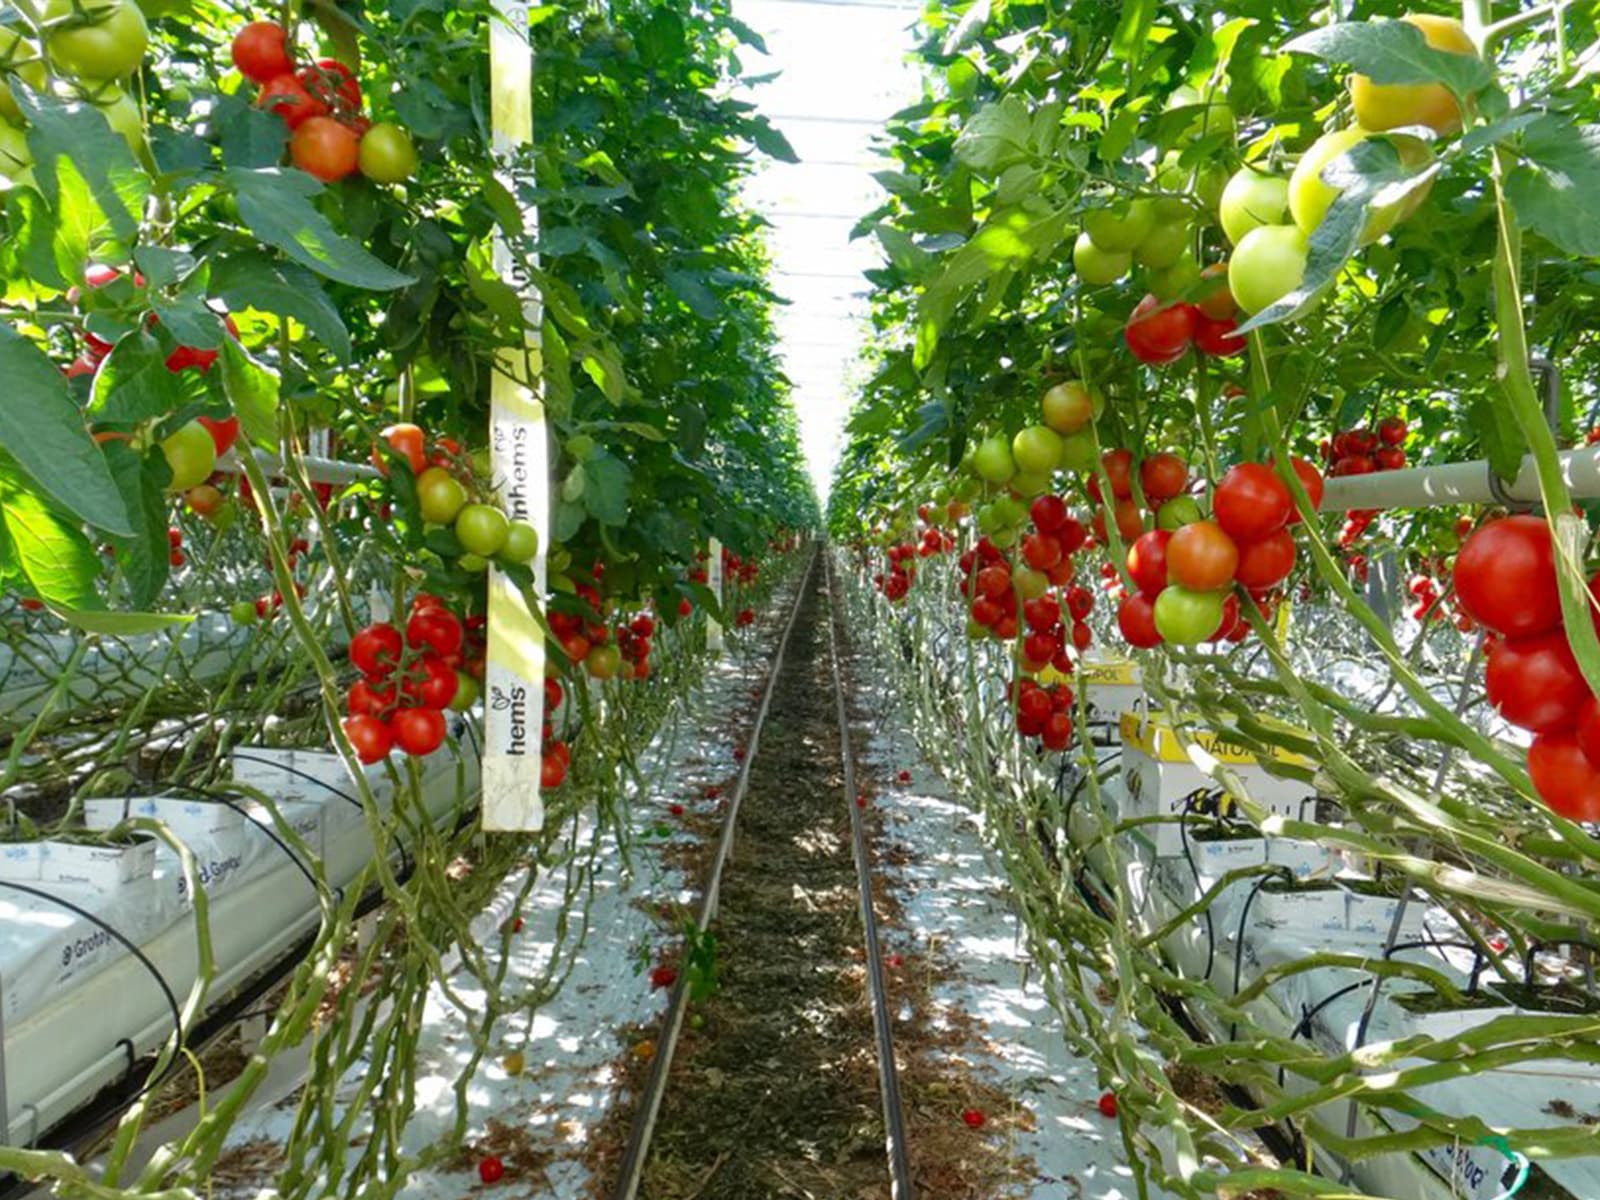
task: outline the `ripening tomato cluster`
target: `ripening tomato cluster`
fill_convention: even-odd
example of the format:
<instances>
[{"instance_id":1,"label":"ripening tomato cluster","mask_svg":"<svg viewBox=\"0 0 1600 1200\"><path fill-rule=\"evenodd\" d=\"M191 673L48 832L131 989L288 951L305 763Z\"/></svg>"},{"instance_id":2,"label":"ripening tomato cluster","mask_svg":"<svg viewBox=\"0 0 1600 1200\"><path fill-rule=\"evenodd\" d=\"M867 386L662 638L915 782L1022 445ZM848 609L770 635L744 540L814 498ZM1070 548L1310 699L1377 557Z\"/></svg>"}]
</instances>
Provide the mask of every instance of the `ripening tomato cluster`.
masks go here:
<instances>
[{"instance_id":1,"label":"ripening tomato cluster","mask_svg":"<svg viewBox=\"0 0 1600 1200\"><path fill-rule=\"evenodd\" d=\"M82 332L83 346L81 354L62 371L69 378L94 375L100 365L111 353L114 343L88 329L86 317ZM205 349L179 344L171 351L165 361L166 368L173 373L194 369L204 373L211 370L220 354L218 349ZM130 324L136 325L135 311L141 309L146 281L142 274L134 272L131 277L133 289L116 304L117 314L107 319L126 328ZM90 264L84 271L85 288L98 291L124 278L122 270L103 264ZM161 326L159 315L152 311L143 313L142 319L145 327L154 331ZM229 336L237 340L238 328L230 315L220 314ZM67 299L77 310L84 295L78 288L68 291Z\"/></svg>"},{"instance_id":2,"label":"ripening tomato cluster","mask_svg":"<svg viewBox=\"0 0 1600 1200\"><path fill-rule=\"evenodd\" d=\"M755 621L755 612L753 608L747 607L741 609L736 613L735 620L735 624L737 628L748 628L754 625Z\"/></svg>"},{"instance_id":3,"label":"ripening tomato cluster","mask_svg":"<svg viewBox=\"0 0 1600 1200\"><path fill-rule=\"evenodd\" d=\"M1245 462L1232 468L1212 492L1212 519L1173 520L1174 528L1161 527L1139 536L1128 549L1126 569L1137 590L1123 597L1118 608L1118 628L1131 645L1145 649L1163 644L1194 645L1207 641L1242 641L1250 634L1251 624L1241 613L1235 587L1243 587L1265 619L1277 604L1277 590L1294 567L1297 550L1290 527L1301 519L1288 487L1270 465ZM1320 501L1324 481L1314 466L1298 458L1291 465L1314 505Z\"/></svg>"},{"instance_id":4,"label":"ripening tomato cluster","mask_svg":"<svg viewBox=\"0 0 1600 1200\"><path fill-rule=\"evenodd\" d=\"M335 59L324 59L297 68L285 28L274 21L255 21L241 28L232 42L232 63L244 76L259 85L256 105L279 116L290 130L289 153L293 165L324 182L334 182L358 173L378 183L399 183L409 178L417 166L417 153L407 132L393 123L373 123L363 114L363 96L359 81L349 67Z\"/></svg>"},{"instance_id":5,"label":"ripening tomato cluster","mask_svg":"<svg viewBox=\"0 0 1600 1200\"><path fill-rule=\"evenodd\" d=\"M1235 356L1245 351L1246 339L1236 333L1236 306L1225 282L1218 279L1196 303L1163 300L1153 293L1147 294L1133 310L1124 329L1124 340L1139 362L1154 366L1167 365L1179 360L1192 345L1200 354L1216 357Z\"/></svg>"},{"instance_id":6,"label":"ripening tomato cluster","mask_svg":"<svg viewBox=\"0 0 1600 1200\"><path fill-rule=\"evenodd\" d=\"M1328 464L1327 473L1331 478L1401 469L1408 464L1403 447L1410 431L1405 420L1390 417L1380 421L1375 430L1360 427L1339 432L1332 439L1324 440L1320 448L1324 462Z\"/></svg>"},{"instance_id":7,"label":"ripening tomato cluster","mask_svg":"<svg viewBox=\"0 0 1600 1200\"><path fill-rule=\"evenodd\" d=\"M568 743L555 735L554 718L564 699L564 691L558 679L547 676L544 681L544 704L545 714L542 729L541 760L541 787L546 790L557 788L564 783L570 768L570 749Z\"/></svg>"},{"instance_id":8,"label":"ripening tomato cluster","mask_svg":"<svg viewBox=\"0 0 1600 1200\"><path fill-rule=\"evenodd\" d=\"M351 640L348 658L362 676L348 689L345 731L362 763L378 762L396 748L416 758L433 753L442 743L446 733L445 709L465 710L476 700L484 671L484 619L480 616L462 621L437 598L425 593L416 596L404 633L388 622L376 622L360 630Z\"/></svg>"},{"instance_id":9,"label":"ripening tomato cluster","mask_svg":"<svg viewBox=\"0 0 1600 1200\"><path fill-rule=\"evenodd\" d=\"M1026 738L1037 738L1045 750L1059 752L1068 748L1074 728L1071 712L1075 697L1071 688L1064 684L1041 685L1024 676L1016 682L1016 726L1019 734Z\"/></svg>"},{"instance_id":10,"label":"ripening tomato cluster","mask_svg":"<svg viewBox=\"0 0 1600 1200\"><path fill-rule=\"evenodd\" d=\"M1466 539L1457 556L1453 583L1463 611L1489 631L1486 648L1485 689L1491 706L1508 722L1535 734L1528 755L1528 770L1538 794L1552 810L1574 821L1600 821L1600 702L1591 691L1572 652L1562 618L1554 548L1545 518L1520 514L1486 522ZM1600 593L1599 574L1590 583L1591 593Z\"/></svg>"},{"instance_id":11,"label":"ripening tomato cluster","mask_svg":"<svg viewBox=\"0 0 1600 1200\"><path fill-rule=\"evenodd\" d=\"M759 577L759 565L755 559L745 559L724 547L722 551L723 567L723 578L726 583L735 583L745 586L753 585Z\"/></svg>"}]
</instances>

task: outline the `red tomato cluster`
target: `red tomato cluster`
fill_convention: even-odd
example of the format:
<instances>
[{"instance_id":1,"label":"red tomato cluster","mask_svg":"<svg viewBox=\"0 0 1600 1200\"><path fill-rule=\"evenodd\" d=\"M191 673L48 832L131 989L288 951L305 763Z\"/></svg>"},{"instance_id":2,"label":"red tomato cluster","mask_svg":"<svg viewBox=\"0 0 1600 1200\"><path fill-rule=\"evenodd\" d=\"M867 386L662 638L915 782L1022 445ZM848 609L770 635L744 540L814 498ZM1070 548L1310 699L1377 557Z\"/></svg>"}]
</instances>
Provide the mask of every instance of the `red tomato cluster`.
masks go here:
<instances>
[{"instance_id":1,"label":"red tomato cluster","mask_svg":"<svg viewBox=\"0 0 1600 1200\"><path fill-rule=\"evenodd\" d=\"M472 631L437 598L425 593L415 599L404 633L388 622L376 622L359 631L350 642L349 658L361 675L347 693L348 717L343 726L362 763L379 762L395 747L416 758L433 753L442 743L446 733L445 708L463 708L475 698L483 672L483 620L475 620Z\"/></svg>"},{"instance_id":2,"label":"red tomato cluster","mask_svg":"<svg viewBox=\"0 0 1600 1200\"><path fill-rule=\"evenodd\" d=\"M564 700L564 689L557 679L547 676L544 681L544 703L545 717L542 730L541 788L549 790L560 787L566 778L570 767L570 749L567 743L554 735L554 716Z\"/></svg>"},{"instance_id":3,"label":"red tomato cluster","mask_svg":"<svg viewBox=\"0 0 1600 1200\"><path fill-rule=\"evenodd\" d=\"M1409 432L1406 422L1398 418L1385 418L1374 430L1363 427L1339 432L1331 439L1323 442L1320 449L1330 477L1365 474L1403 468L1408 463L1403 446Z\"/></svg>"},{"instance_id":4,"label":"red tomato cluster","mask_svg":"<svg viewBox=\"0 0 1600 1200\"><path fill-rule=\"evenodd\" d=\"M735 624L737 628L747 628L753 626L755 622L756 616L754 609L749 607L745 607L737 612L735 618Z\"/></svg>"},{"instance_id":5,"label":"red tomato cluster","mask_svg":"<svg viewBox=\"0 0 1600 1200\"><path fill-rule=\"evenodd\" d=\"M758 563L753 559L747 560L724 547L722 551L724 580L731 583L735 582L747 586L755 583L759 575Z\"/></svg>"},{"instance_id":6,"label":"red tomato cluster","mask_svg":"<svg viewBox=\"0 0 1600 1200\"><path fill-rule=\"evenodd\" d=\"M1271 616L1279 587L1292 571L1297 556L1291 526L1300 519L1289 489L1271 465L1246 463L1233 467L1213 491L1213 519L1188 521L1171 530L1159 528L1139 535L1129 547L1125 567L1137 591L1123 596L1118 609L1118 628L1131 646L1148 649L1166 642L1191 646L1204 641L1243 641L1252 627L1241 613L1234 585L1244 588L1264 618ZM1313 465L1294 458L1291 465L1314 505L1320 501L1324 481Z\"/></svg>"},{"instance_id":7,"label":"red tomato cluster","mask_svg":"<svg viewBox=\"0 0 1600 1200\"><path fill-rule=\"evenodd\" d=\"M1574 821L1600 821L1600 702L1591 692L1571 650L1562 620L1554 549L1547 522L1541 517L1520 514L1487 522L1467 538L1457 557L1453 581L1463 611L1495 635L1486 641L1485 687L1490 703L1506 721L1535 734L1528 756L1528 770L1538 794L1553 811ZM1600 588L1599 575L1590 584L1591 593Z\"/></svg>"},{"instance_id":8,"label":"red tomato cluster","mask_svg":"<svg viewBox=\"0 0 1600 1200\"><path fill-rule=\"evenodd\" d=\"M1181 301L1163 302L1153 294L1147 294L1132 311L1124 330L1125 343L1140 362L1156 367L1178 361L1192 345L1201 355L1230 357L1242 353L1247 340L1236 333L1235 307L1230 293L1225 286L1210 294L1199 305Z\"/></svg>"},{"instance_id":9,"label":"red tomato cluster","mask_svg":"<svg viewBox=\"0 0 1600 1200\"><path fill-rule=\"evenodd\" d=\"M928 558L954 548L956 539L941 531L933 521L936 514L932 505L922 505L919 509L919 516L926 526L916 542L905 542L890 547L887 552L890 568L888 575L880 573L874 576L874 586L892 602L902 601L907 595L916 573L914 558Z\"/></svg>"},{"instance_id":10,"label":"red tomato cluster","mask_svg":"<svg viewBox=\"0 0 1600 1200\"><path fill-rule=\"evenodd\" d=\"M1016 724L1018 732L1025 738L1038 738L1046 750L1057 752L1065 750L1070 742L1074 727L1071 712L1075 697L1071 688L1063 683L1043 686L1024 676L1016 685Z\"/></svg>"},{"instance_id":11,"label":"red tomato cluster","mask_svg":"<svg viewBox=\"0 0 1600 1200\"><path fill-rule=\"evenodd\" d=\"M291 132L289 150L292 164L323 182L335 182L360 172L379 182L397 182L409 176L415 167L415 151L406 132L391 124L374 125L364 114L362 89L350 67L332 58L297 67L284 27L272 21L255 21L241 28L232 42L232 62L245 77L260 85L256 105L280 116Z\"/></svg>"},{"instance_id":12,"label":"red tomato cluster","mask_svg":"<svg viewBox=\"0 0 1600 1200\"><path fill-rule=\"evenodd\" d=\"M659 965L652 968L649 974L649 982L652 990L659 990L672 987L676 983L679 973L676 968L670 965Z\"/></svg>"},{"instance_id":13,"label":"red tomato cluster","mask_svg":"<svg viewBox=\"0 0 1600 1200\"><path fill-rule=\"evenodd\" d=\"M1035 673L1050 665L1065 673L1073 668L1066 646L1068 639L1080 653L1092 642L1092 632L1084 619L1093 608L1093 592L1073 584L1076 572L1073 556L1088 544L1084 526L1070 515L1062 498L1049 494L1036 498L1030 509L1034 530L1023 538L1019 550L1023 563L1015 567L987 537L958 559L963 594L970 602L971 631L984 630L1002 640L1012 640L1022 634L1021 659L1023 670ZM1050 594L1051 587L1069 589L1059 596ZM1063 609L1072 623L1068 633ZM1024 635L1022 621L1028 624Z\"/></svg>"},{"instance_id":14,"label":"red tomato cluster","mask_svg":"<svg viewBox=\"0 0 1600 1200\"><path fill-rule=\"evenodd\" d=\"M113 349L114 344L85 329L83 333L83 348L78 358L62 370L68 378L92 375ZM220 354L220 350L178 345L167 357L165 364L169 372L178 373L192 368L204 373L212 368ZM101 264L91 264L84 271L85 285L92 290L102 288L121 278L123 273L117 268ZM238 328L230 315L223 314L222 318L228 334L237 341ZM157 313L151 312L144 316L146 326L153 329L161 325ZM134 272L133 281L136 289L144 289L146 281L142 274ZM68 300L76 305L80 295L76 288L68 292ZM225 448L219 448L218 453L223 453Z\"/></svg>"}]
</instances>

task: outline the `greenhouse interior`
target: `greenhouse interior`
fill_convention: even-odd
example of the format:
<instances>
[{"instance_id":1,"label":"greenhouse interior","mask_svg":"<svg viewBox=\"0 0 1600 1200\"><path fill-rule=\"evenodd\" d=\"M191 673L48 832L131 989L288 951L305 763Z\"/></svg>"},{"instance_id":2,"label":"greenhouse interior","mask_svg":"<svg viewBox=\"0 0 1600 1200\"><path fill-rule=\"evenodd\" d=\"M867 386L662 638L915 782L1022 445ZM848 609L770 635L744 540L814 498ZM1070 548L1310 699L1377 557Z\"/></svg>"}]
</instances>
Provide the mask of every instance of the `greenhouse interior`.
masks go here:
<instances>
[{"instance_id":1,"label":"greenhouse interior","mask_svg":"<svg viewBox=\"0 0 1600 1200\"><path fill-rule=\"evenodd\" d=\"M0 0L0 1200L510 1200L1600 1200L1600 51L1600 4L1577 0L413 0Z\"/></svg>"}]
</instances>

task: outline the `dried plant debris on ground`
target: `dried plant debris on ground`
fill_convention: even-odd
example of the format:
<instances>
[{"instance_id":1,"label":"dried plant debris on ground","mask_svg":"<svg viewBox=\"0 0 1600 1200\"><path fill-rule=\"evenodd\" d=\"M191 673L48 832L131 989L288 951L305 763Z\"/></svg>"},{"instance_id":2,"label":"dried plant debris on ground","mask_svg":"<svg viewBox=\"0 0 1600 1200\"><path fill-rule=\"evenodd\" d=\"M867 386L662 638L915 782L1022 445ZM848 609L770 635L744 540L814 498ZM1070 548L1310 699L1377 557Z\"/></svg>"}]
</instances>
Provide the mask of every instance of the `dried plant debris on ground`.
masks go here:
<instances>
[{"instance_id":1,"label":"dried plant debris on ground","mask_svg":"<svg viewBox=\"0 0 1600 1200\"><path fill-rule=\"evenodd\" d=\"M829 664L826 600L813 582L800 614L756 759L722 893L717 993L694 1009L679 1044L641 1189L643 1200L772 1200L783 1197L873 1200L890 1195L871 1008L866 988L849 809L842 792L842 759ZM935 1010L929 990L949 965L909 954L893 972L892 997L901 1014L895 1032L913 1170L922 1193L946 1200L994 1200L1026 1193L1034 1168L1005 1153L1008 1128L1028 1128L1032 1115L998 1090L981 1082L962 1060L982 1043L974 1027L955 1013ZM618 1065L627 1101L614 1107L590 1152L591 1194L604 1197L611 1189L646 1072L633 1049L624 1049ZM898 901L879 880L873 894L881 917L898 917ZM970 1128L962 1115L981 1111L984 1125ZM868 808L869 828L881 843L880 823Z\"/></svg>"}]
</instances>

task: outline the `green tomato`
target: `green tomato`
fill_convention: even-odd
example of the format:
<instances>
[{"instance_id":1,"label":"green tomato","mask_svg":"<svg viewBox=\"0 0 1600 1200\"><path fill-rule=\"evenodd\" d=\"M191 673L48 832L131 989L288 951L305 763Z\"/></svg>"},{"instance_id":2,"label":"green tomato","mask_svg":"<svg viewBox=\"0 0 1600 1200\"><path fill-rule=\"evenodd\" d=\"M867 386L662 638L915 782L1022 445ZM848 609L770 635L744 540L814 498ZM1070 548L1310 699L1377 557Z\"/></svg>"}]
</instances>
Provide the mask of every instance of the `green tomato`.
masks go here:
<instances>
[{"instance_id":1,"label":"green tomato","mask_svg":"<svg viewBox=\"0 0 1600 1200\"><path fill-rule=\"evenodd\" d=\"M458 684L456 692L449 705L450 710L464 712L470 709L477 701L479 694L479 685L473 677L462 671L457 671Z\"/></svg>"},{"instance_id":2,"label":"green tomato","mask_svg":"<svg viewBox=\"0 0 1600 1200\"><path fill-rule=\"evenodd\" d=\"M455 532L463 547L471 554L486 559L498 553L505 544L509 535L510 522L501 510L490 505L473 503L463 506L454 520Z\"/></svg>"},{"instance_id":3,"label":"green tomato","mask_svg":"<svg viewBox=\"0 0 1600 1200\"><path fill-rule=\"evenodd\" d=\"M1219 591L1192 591L1170 584L1159 593L1154 604L1154 622L1156 629L1166 641L1179 645L1193 645L1201 643L1215 633L1222 619L1226 593Z\"/></svg>"},{"instance_id":4,"label":"green tomato","mask_svg":"<svg viewBox=\"0 0 1600 1200\"><path fill-rule=\"evenodd\" d=\"M1156 513L1156 526L1158 530L1174 531L1183 526L1203 519L1199 503L1191 496L1179 496L1162 503Z\"/></svg>"},{"instance_id":5,"label":"green tomato","mask_svg":"<svg viewBox=\"0 0 1600 1200\"><path fill-rule=\"evenodd\" d=\"M133 0L113 0L108 4L88 4L86 23L59 27L47 35L46 44L51 58L64 73L81 80L105 80L120 79L132 74L139 66L148 47L149 31L143 12ZM47 21L65 17L73 12L73 0L49 0L44 14Z\"/></svg>"},{"instance_id":6,"label":"green tomato","mask_svg":"<svg viewBox=\"0 0 1600 1200\"><path fill-rule=\"evenodd\" d=\"M113 129L122 136L136 156L141 156L145 147L145 128L142 113L130 95L117 88L117 94L112 100L99 102L98 107Z\"/></svg>"},{"instance_id":7,"label":"green tomato","mask_svg":"<svg viewBox=\"0 0 1600 1200\"><path fill-rule=\"evenodd\" d=\"M1322 172L1341 155L1373 135L1357 125L1323 135L1303 154L1288 182L1288 207L1296 225L1308 236L1315 230L1340 191L1323 180ZM1369 210L1360 241L1365 245L1382 236L1420 204L1426 193L1426 187L1416 190L1399 200ZM1431 160L1432 154L1425 144L1415 138L1393 137L1403 165L1417 170Z\"/></svg>"},{"instance_id":8,"label":"green tomato","mask_svg":"<svg viewBox=\"0 0 1600 1200\"><path fill-rule=\"evenodd\" d=\"M576 461L583 462L591 458L597 450L596 440L591 436L584 434L578 434L567 439L563 447L568 455Z\"/></svg>"},{"instance_id":9,"label":"green tomato","mask_svg":"<svg viewBox=\"0 0 1600 1200\"><path fill-rule=\"evenodd\" d=\"M1228 285L1238 305L1248 313L1256 313L1298 288L1304 279L1309 247L1307 235L1294 225L1265 225L1252 230L1241 239L1229 261Z\"/></svg>"},{"instance_id":10,"label":"green tomato","mask_svg":"<svg viewBox=\"0 0 1600 1200\"><path fill-rule=\"evenodd\" d=\"M492 453L488 447L479 447L471 452L470 461L472 470L475 477L487 481L492 478L493 470Z\"/></svg>"},{"instance_id":11,"label":"green tomato","mask_svg":"<svg viewBox=\"0 0 1600 1200\"><path fill-rule=\"evenodd\" d=\"M1075 271L1084 283L1094 286L1102 286L1116 282L1128 273L1132 264L1132 252L1112 252L1101 249L1085 231L1076 239L1073 251L1073 263Z\"/></svg>"},{"instance_id":12,"label":"green tomato","mask_svg":"<svg viewBox=\"0 0 1600 1200\"><path fill-rule=\"evenodd\" d=\"M1007 549L1016 544L1020 537L1020 530L1012 525L997 530L990 538L998 548Z\"/></svg>"},{"instance_id":13,"label":"green tomato","mask_svg":"<svg viewBox=\"0 0 1600 1200\"><path fill-rule=\"evenodd\" d=\"M976 521L981 533L992 535L1007 524L1004 512L995 501L982 506L977 510Z\"/></svg>"},{"instance_id":14,"label":"green tomato","mask_svg":"<svg viewBox=\"0 0 1600 1200\"><path fill-rule=\"evenodd\" d=\"M1100 397L1080 381L1070 380L1052 386L1044 395L1041 402L1042 417L1045 424L1059 434L1068 435L1076 433L1084 428L1100 415L1103 404Z\"/></svg>"},{"instance_id":15,"label":"green tomato","mask_svg":"<svg viewBox=\"0 0 1600 1200\"><path fill-rule=\"evenodd\" d=\"M1234 115L1229 105L1221 99L1219 90L1210 91L1209 96L1193 86L1181 85L1170 94L1167 105L1168 110L1203 106L1183 132L1185 137L1196 138L1222 133L1231 133L1234 127Z\"/></svg>"},{"instance_id":16,"label":"green tomato","mask_svg":"<svg viewBox=\"0 0 1600 1200\"><path fill-rule=\"evenodd\" d=\"M1167 301L1174 300L1184 296L1201 281L1201 270L1190 253L1185 252L1171 265L1164 269L1151 272L1147 278L1150 289L1160 300Z\"/></svg>"},{"instance_id":17,"label":"green tomato","mask_svg":"<svg viewBox=\"0 0 1600 1200\"><path fill-rule=\"evenodd\" d=\"M229 610L230 618L235 625L248 626L257 624L260 619L254 601L240 600L231 604Z\"/></svg>"},{"instance_id":18,"label":"green tomato","mask_svg":"<svg viewBox=\"0 0 1600 1200\"><path fill-rule=\"evenodd\" d=\"M1047 477L1059 465L1061 454L1061 439L1058 433L1044 425L1032 425L1016 433L1011 446L1012 457L1019 472L1030 475Z\"/></svg>"},{"instance_id":19,"label":"green tomato","mask_svg":"<svg viewBox=\"0 0 1600 1200\"><path fill-rule=\"evenodd\" d=\"M215 443L209 431L197 421L191 421L162 441L160 445L172 474L172 479L166 488L170 492L184 492L203 483L214 470L216 458Z\"/></svg>"},{"instance_id":20,"label":"green tomato","mask_svg":"<svg viewBox=\"0 0 1600 1200\"><path fill-rule=\"evenodd\" d=\"M1155 225L1147 236L1133 252L1134 260L1144 267L1156 270L1171 268L1186 254L1191 238L1191 232L1188 225L1181 217L1177 220Z\"/></svg>"},{"instance_id":21,"label":"green tomato","mask_svg":"<svg viewBox=\"0 0 1600 1200\"><path fill-rule=\"evenodd\" d=\"M945 70L945 81L950 96L956 99L965 99L970 97L976 92L980 78L979 69L967 58L957 58Z\"/></svg>"},{"instance_id":22,"label":"green tomato","mask_svg":"<svg viewBox=\"0 0 1600 1200\"><path fill-rule=\"evenodd\" d=\"M1174 150L1165 155L1156 173L1156 183L1163 191L1185 195L1193 195L1207 213L1215 211L1227 181L1226 171L1220 164L1209 161L1195 168L1189 168L1182 165L1179 151Z\"/></svg>"},{"instance_id":23,"label":"green tomato","mask_svg":"<svg viewBox=\"0 0 1600 1200\"><path fill-rule=\"evenodd\" d=\"M1155 222L1155 205L1150 199L1137 199L1125 205L1091 212L1084 215L1083 228L1095 247L1104 252L1132 252L1150 234Z\"/></svg>"},{"instance_id":24,"label":"green tomato","mask_svg":"<svg viewBox=\"0 0 1600 1200\"><path fill-rule=\"evenodd\" d=\"M1050 582L1047 574L1020 564L1013 567L1012 576L1012 584L1018 596L1024 601L1034 599L1044 594L1050 588Z\"/></svg>"},{"instance_id":25,"label":"green tomato","mask_svg":"<svg viewBox=\"0 0 1600 1200\"><path fill-rule=\"evenodd\" d=\"M423 519L427 522L438 525L448 525L455 521L468 499L466 488L445 468L433 466L425 469L416 479L416 488L419 505Z\"/></svg>"},{"instance_id":26,"label":"green tomato","mask_svg":"<svg viewBox=\"0 0 1600 1200\"><path fill-rule=\"evenodd\" d=\"M418 156L413 143L407 132L397 124L385 122L372 125L361 138L358 149L358 169L363 176L375 182L388 184L404 182L414 174L418 164Z\"/></svg>"},{"instance_id":27,"label":"green tomato","mask_svg":"<svg viewBox=\"0 0 1600 1200\"><path fill-rule=\"evenodd\" d=\"M981 484L977 478L969 475L957 479L951 489L952 497L957 500L969 503L979 495Z\"/></svg>"},{"instance_id":28,"label":"green tomato","mask_svg":"<svg viewBox=\"0 0 1600 1200\"><path fill-rule=\"evenodd\" d=\"M1247 165L1232 176L1223 191L1218 208L1220 222L1230 243L1236 246L1250 231L1260 226L1284 224L1288 221L1290 182L1282 177L1269 174Z\"/></svg>"},{"instance_id":29,"label":"green tomato","mask_svg":"<svg viewBox=\"0 0 1600 1200\"><path fill-rule=\"evenodd\" d=\"M10 76L14 75L35 92L45 90L49 84L48 70L42 61L36 59L23 63L0 74L0 119L19 125L23 123L24 117L13 91ZM0 33L0 60L7 56L4 33ZM22 55L33 53L24 43L18 53Z\"/></svg>"},{"instance_id":30,"label":"green tomato","mask_svg":"<svg viewBox=\"0 0 1600 1200\"><path fill-rule=\"evenodd\" d=\"M1016 497L1008 494L997 498L992 504L1000 513L1003 526L1018 527L1029 517L1029 509L1027 505Z\"/></svg>"},{"instance_id":31,"label":"green tomato","mask_svg":"<svg viewBox=\"0 0 1600 1200\"><path fill-rule=\"evenodd\" d=\"M469 552L461 555L457 561L460 568L467 572L476 574L486 571L489 565L489 559L474 553Z\"/></svg>"},{"instance_id":32,"label":"green tomato","mask_svg":"<svg viewBox=\"0 0 1600 1200\"><path fill-rule=\"evenodd\" d=\"M991 483L1000 484L1007 482L1015 473L1016 467L1009 442L1004 434L994 434L984 439L976 448L973 459L974 469L981 478Z\"/></svg>"},{"instance_id":33,"label":"green tomato","mask_svg":"<svg viewBox=\"0 0 1600 1200\"><path fill-rule=\"evenodd\" d=\"M1091 430L1087 429L1063 438L1062 445L1061 465L1064 469L1080 474L1092 473L1098 465L1100 455L1098 445Z\"/></svg>"},{"instance_id":34,"label":"green tomato","mask_svg":"<svg viewBox=\"0 0 1600 1200\"><path fill-rule=\"evenodd\" d=\"M1027 497L1035 497L1050 489L1051 483L1051 472L1037 473L1020 472L1011 479L1008 485L1016 494Z\"/></svg>"},{"instance_id":35,"label":"green tomato","mask_svg":"<svg viewBox=\"0 0 1600 1200\"><path fill-rule=\"evenodd\" d=\"M535 557L539 543L537 532L532 525L522 521L511 521L506 541L500 553L502 558L512 563L526 563Z\"/></svg>"}]
</instances>

